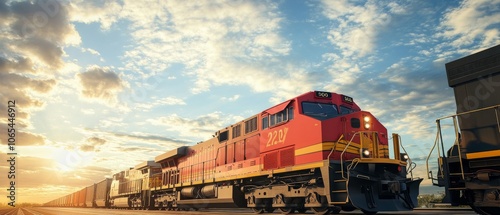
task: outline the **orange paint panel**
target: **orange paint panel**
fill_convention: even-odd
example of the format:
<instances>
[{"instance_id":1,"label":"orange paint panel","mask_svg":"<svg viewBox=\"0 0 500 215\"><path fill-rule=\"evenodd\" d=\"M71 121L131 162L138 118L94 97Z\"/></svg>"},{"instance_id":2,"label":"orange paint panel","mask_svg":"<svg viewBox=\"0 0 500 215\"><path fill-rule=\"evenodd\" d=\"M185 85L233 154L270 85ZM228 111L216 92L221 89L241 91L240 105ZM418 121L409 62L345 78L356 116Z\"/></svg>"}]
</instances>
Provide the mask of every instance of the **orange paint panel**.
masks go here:
<instances>
[{"instance_id":1,"label":"orange paint panel","mask_svg":"<svg viewBox=\"0 0 500 215\"><path fill-rule=\"evenodd\" d=\"M228 144L227 145L227 162L226 162L227 164L232 163L235 161L235 144L237 143L230 143Z\"/></svg>"},{"instance_id":2,"label":"orange paint panel","mask_svg":"<svg viewBox=\"0 0 500 215\"><path fill-rule=\"evenodd\" d=\"M260 153L260 146L259 135L255 135L251 137L250 137L245 140L245 155L246 159L249 159L259 157Z\"/></svg>"},{"instance_id":3,"label":"orange paint panel","mask_svg":"<svg viewBox=\"0 0 500 215\"><path fill-rule=\"evenodd\" d=\"M235 160L236 162L243 161L245 158L245 141L237 141L235 147Z\"/></svg>"}]
</instances>

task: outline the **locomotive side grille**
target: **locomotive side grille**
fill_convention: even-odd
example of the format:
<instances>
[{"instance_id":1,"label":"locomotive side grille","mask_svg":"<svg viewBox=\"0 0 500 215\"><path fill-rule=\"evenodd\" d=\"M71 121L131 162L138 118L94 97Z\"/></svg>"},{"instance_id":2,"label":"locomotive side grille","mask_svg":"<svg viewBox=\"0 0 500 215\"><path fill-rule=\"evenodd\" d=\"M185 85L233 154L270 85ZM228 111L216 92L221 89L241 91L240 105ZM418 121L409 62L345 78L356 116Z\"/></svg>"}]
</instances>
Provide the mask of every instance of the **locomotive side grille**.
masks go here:
<instances>
[{"instance_id":1,"label":"locomotive side grille","mask_svg":"<svg viewBox=\"0 0 500 215\"><path fill-rule=\"evenodd\" d=\"M478 168L487 167L496 166L500 165L500 157L496 157L498 158L483 159L479 160L473 160L469 161L469 164L470 168Z\"/></svg>"},{"instance_id":2,"label":"locomotive side grille","mask_svg":"<svg viewBox=\"0 0 500 215\"><path fill-rule=\"evenodd\" d=\"M278 152L273 152L266 154L264 157L264 169L274 169L278 167Z\"/></svg>"},{"instance_id":3,"label":"locomotive side grille","mask_svg":"<svg viewBox=\"0 0 500 215\"><path fill-rule=\"evenodd\" d=\"M283 167L290 166L294 165L294 148L289 148L280 151L280 167Z\"/></svg>"}]
</instances>

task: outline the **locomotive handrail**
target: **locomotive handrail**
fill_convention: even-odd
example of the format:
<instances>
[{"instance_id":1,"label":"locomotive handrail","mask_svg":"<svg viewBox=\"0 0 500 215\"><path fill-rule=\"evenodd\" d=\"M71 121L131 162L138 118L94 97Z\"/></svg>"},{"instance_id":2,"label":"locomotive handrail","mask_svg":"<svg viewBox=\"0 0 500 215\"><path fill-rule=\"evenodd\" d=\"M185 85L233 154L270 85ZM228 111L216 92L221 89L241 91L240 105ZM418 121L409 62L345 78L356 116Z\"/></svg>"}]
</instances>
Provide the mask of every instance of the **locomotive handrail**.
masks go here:
<instances>
[{"instance_id":1,"label":"locomotive handrail","mask_svg":"<svg viewBox=\"0 0 500 215\"><path fill-rule=\"evenodd\" d=\"M345 147L340 156L341 171L341 175L343 179L347 179L344 175L344 167L343 163L344 164L343 160L344 154L347 149L356 135L361 132L356 132L351 138L347 145Z\"/></svg>"},{"instance_id":2,"label":"locomotive handrail","mask_svg":"<svg viewBox=\"0 0 500 215\"><path fill-rule=\"evenodd\" d=\"M495 105L491 106L483 108L472 110L465 112L455 114L446 116L444 117L438 118L436 121L444 119L449 118L456 116L459 116L472 113L478 112L490 109L496 109L500 108L500 105ZM497 125L500 126L499 120L497 114ZM500 133L500 130L499 131Z\"/></svg>"},{"instance_id":3,"label":"locomotive handrail","mask_svg":"<svg viewBox=\"0 0 500 215\"><path fill-rule=\"evenodd\" d=\"M430 172L429 170L429 160L432 155L432 153L438 144L439 140L441 127L440 126L440 119L437 119L436 122L437 126L437 130L436 137L433 147L432 147L426 160L426 167L428 175L428 179L434 180L434 178L432 176L431 170ZM442 167L441 163L441 159L439 159L439 158L441 158L440 154L440 148L438 145L437 149L438 151L438 166L441 171L439 171L442 175L443 173ZM439 180L437 177L436 180ZM430 173L430 176L429 174ZM439 178L439 175L438 176Z\"/></svg>"},{"instance_id":4,"label":"locomotive handrail","mask_svg":"<svg viewBox=\"0 0 500 215\"><path fill-rule=\"evenodd\" d=\"M370 133L378 133L375 131L357 131L359 132L355 132L348 143L345 147L340 156L341 170L341 174L343 179L347 179L348 178L344 177L344 164L343 160L344 154L352 142L355 136L359 134ZM377 137L378 139L378 134ZM362 144L361 142L360 144ZM360 137L361 139L361 136Z\"/></svg>"},{"instance_id":5,"label":"locomotive handrail","mask_svg":"<svg viewBox=\"0 0 500 215\"><path fill-rule=\"evenodd\" d=\"M341 135L337 141L335 142L334 143L334 144L329 154L328 155L327 160L330 160L330 157L334 151L338 142L342 139L343 139L344 135L342 133Z\"/></svg>"},{"instance_id":6,"label":"locomotive handrail","mask_svg":"<svg viewBox=\"0 0 500 215\"><path fill-rule=\"evenodd\" d=\"M397 134L399 145L403 150L408 157L408 161L407 164L408 162L408 167L407 172L410 173L410 178L413 179L413 172L412 172L416 167L416 163L413 163L410 156L407 152L402 143L402 141L401 136Z\"/></svg>"},{"instance_id":7,"label":"locomotive handrail","mask_svg":"<svg viewBox=\"0 0 500 215\"><path fill-rule=\"evenodd\" d=\"M428 156L426 160L426 166L428 175L428 179L434 180L433 176L428 174L430 173L429 169L429 160L432 155L434 148L438 145L437 149L438 151L438 164L441 174L444 174L443 170L443 166L442 157L446 157L444 147L444 142L442 137L441 130L440 121L444 119L452 118L454 126L456 139L455 137L454 145L457 145L459 159L461 171L461 176L463 180L465 177L462 160L462 155L460 147L459 134L457 120L458 116L479 112L487 110L494 109L495 113L496 122L498 131L500 134L500 122L498 110L500 107L500 105L491 106L474 110L472 110L447 116L436 119L437 129L436 139L434 144L430 151ZM441 147L444 155L441 156ZM437 179L443 176L438 174ZM438 142L443 146L439 147Z\"/></svg>"}]
</instances>

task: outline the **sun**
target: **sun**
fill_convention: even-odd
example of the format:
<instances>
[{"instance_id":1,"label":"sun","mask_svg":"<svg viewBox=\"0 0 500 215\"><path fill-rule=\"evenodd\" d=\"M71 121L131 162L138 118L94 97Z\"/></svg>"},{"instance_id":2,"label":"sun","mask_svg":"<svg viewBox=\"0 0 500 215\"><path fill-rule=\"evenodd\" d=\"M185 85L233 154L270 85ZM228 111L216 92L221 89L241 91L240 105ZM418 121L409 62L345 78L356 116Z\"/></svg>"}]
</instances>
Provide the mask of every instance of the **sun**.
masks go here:
<instances>
[{"instance_id":1,"label":"sun","mask_svg":"<svg viewBox=\"0 0 500 215\"><path fill-rule=\"evenodd\" d=\"M89 165L92 161L94 157L92 153L86 153L76 150L56 150L58 151L54 152L55 168L62 172L70 172Z\"/></svg>"}]
</instances>

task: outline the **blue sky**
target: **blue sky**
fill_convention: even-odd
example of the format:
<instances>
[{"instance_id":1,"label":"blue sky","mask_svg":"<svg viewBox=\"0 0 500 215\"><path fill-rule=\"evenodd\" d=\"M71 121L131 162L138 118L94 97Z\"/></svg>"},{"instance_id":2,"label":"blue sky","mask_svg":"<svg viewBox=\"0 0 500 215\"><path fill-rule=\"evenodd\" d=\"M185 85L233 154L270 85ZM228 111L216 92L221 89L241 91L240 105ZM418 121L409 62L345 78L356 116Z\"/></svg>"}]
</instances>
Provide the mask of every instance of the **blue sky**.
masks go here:
<instances>
[{"instance_id":1,"label":"blue sky","mask_svg":"<svg viewBox=\"0 0 500 215\"><path fill-rule=\"evenodd\" d=\"M371 112L393 132L403 135L403 144L417 163L416 176L426 178L424 161L434 141L436 118L451 114L456 110L452 91L447 85L444 67L445 63L500 43L500 0L450 1L358 1L337 1L69 1L38 1L32 2L0 1L0 101L4 104L14 99L18 102L18 114L19 202L44 202L75 190L181 145L189 145L207 139L217 130L282 101L311 90L331 91L352 96L361 108ZM0 127L5 128L7 119L0 114ZM7 166L0 164L0 171L6 172ZM0 148L4 157L7 146ZM7 112L3 104L0 111Z\"/></svg>"}]
</instances>

